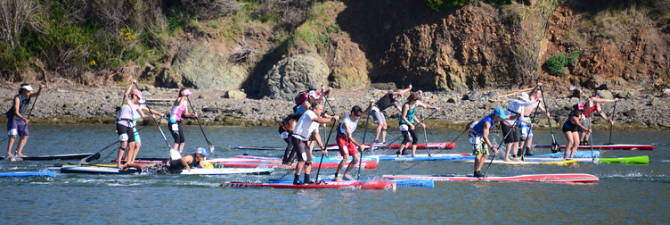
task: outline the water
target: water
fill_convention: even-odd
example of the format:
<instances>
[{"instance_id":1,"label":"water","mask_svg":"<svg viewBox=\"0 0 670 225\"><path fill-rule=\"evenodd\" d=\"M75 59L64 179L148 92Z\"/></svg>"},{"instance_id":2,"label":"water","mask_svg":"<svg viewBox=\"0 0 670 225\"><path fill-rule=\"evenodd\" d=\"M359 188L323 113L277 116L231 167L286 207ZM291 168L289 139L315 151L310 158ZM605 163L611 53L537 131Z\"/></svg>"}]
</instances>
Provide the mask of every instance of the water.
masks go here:
<instances>
[{"instance_id":1,"label":"water","mask_svg":"<svg viewBox=\"0 0 670 225\"><path fill-rule=\"evenodd\" d=\"M354 190L348 189L326 190L302 190L223 188L218 185L228 181L259 181L279 177L292 171L279 170L270 175L194 176L138 175L101 175L59 174L56 179L36 178L20 178L0 179L2 191L0 218L5 224L140 223L168 223L181 222L213 224L271 223L275 224L302 223L345 223L432 223L492 223L501 224L536 223L669 224L670 220L666 215L670 204L670 156L667 138L669 131L614 131L611 142L655 144L655 151L610 151L602 153L602 157L650 156L650 164L641 166L632 165L583 163L570 166L516 166L492 165L489 174L501 176L538 173L587 173L597 175L601 180L597 184L583 185L540 183L496 183L480 182L464 183L448 182L436 183L436 188L398 187L397 191ZM78 125L40 126L31 126L31 138L23 154L32 155L96 152L117 139L113 125ZM205 127L205 133L217 149L216 154L209 157L227 157L246 153L262 155L281 155L281 151L251 151L229 150L228 146L284 146L274 128ZM396 162L382 161L376 170L361 170L361 178L370 178L387 174L472 174L472 164L460 162L424 162L415 166L416 162ZM169 157L164 141L155 127L149 127L142 131L143 146L138 157ZM35 161L10 162L4 159L0 164L0 172L14 171L43 170L52 164L69 162ZM187 143L185 152L193 152L196 147L208 147L197 126L186 126ZM428 141L451 141L462 131L458 130L428 130ZM535 131L535 143L548 144L551 139L548 131ZM595 131L594 143L609 143L609 131ZM465 134L457 142L454 152L469 153ZM103 157L112 153L106 162L115 157L115 146L101 153ZM559 143L566 143L562 133L556 133ZM323 169L320 174L331 175L335 169ZM387 140L393 140L397 132L391 131ZM355 136L362 140L362 128ZM367 141L373 138L368 132ZM1 144L4 154L5 142Z\"/></svg>"}]
</instances>

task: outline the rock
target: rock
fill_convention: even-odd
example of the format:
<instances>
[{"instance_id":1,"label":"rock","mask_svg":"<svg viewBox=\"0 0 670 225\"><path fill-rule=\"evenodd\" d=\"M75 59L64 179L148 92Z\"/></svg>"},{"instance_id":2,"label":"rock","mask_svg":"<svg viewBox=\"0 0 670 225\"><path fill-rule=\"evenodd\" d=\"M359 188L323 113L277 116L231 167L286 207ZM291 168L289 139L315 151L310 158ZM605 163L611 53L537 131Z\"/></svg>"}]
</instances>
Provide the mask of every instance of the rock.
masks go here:
<instances>
[{"instance_id":1,"label":"rock","mask_svg":"<svg viewBox=\"0 0 670 225\"><path fill-rule=\"evenodd\" d=\"M387 82L389 83L375 83L371 84L371 87L375 89L378 89L384 91L384 93L386 93L385 91L389 90L393 90L397 88L395 83L391 82ZM375 94L377 94L376 92Z\"/></svg>"},{"instance_id":2,"label":"rock","mask_svg":"<svg viewBox=\"0 0 670 225\"><path fill-rule=\"evenodd\" d=\"M313 54L301 54L281 61L274 65L272 69L265 75L260 91L260 95L272 99L277 99L292 100L300 90L307 90L310 84L314 84L318 86L323 85L328 83L328 78L330 71L327 65L320 56Z\"/></svg>"},{"instance_id":3,"label":"rock","mask_svg":"<svg viewBox=\"0 0 670 225\"><path fill-rule=\"evenodd\" d=\"M598 91L602 93L606 96L604 97L608 99L613 99L613 94L608 90L600 90Z\"/></svg>"},{"instance_id":4,"label":"rock","mask_svg":"<svg viewBox=\"0 0 670 225\"><path fill-rule=\"evenodd\" d=\"M623 112L622 114L625 116L630 117L635 117L637 114L635 109L631 109L631 110Z\"/></svg>"},{"instance_id":5,"label":"rock","mask_svg":"<svg viewBox=\"0 0 670 225\"><path fill-rule=\"evenodd\" d=\"M453 98L449 98L447 101L447 103L456 103L456 100Z\"/></svg>"},{"instance_id":6,"label":"rock","mask_svg":"<svg viewBox=\"0 0 670 225\"><path fill-rule=\"evenodd\" d=\"M601 90L609 90L613 88L613 84L610 82L606 82L606 83L601 85L596 89Z\"/></svg>"},{"instance_id":7,"label":"rock","mask_svg":"<svg viewBox=\"0 0 670 225\"><path fill-rule=\"evenodd\" d=\"M632 99L637 97L638 95L638 91L634 89L625 89L618 94L618 97L621 98Z\"/></svg>"},{"instance_id":8,"label":"rock","mask_svg":"<svg viewBox=\"0 0 670 225\"><path fill-rule=\"evenodd\" d=\"M629 83L626 80L620 77L616 77L614 80L614 82L616 85L623 86L627 85Z\"/></svg>"},{"instance_id":9,"label":"rock","mask_svg":"<svg viewBox=\"0 0 670 225\"><path fill-rule=\"evenodd\" d=\"M498 98L499 96L497 91L491 91L489 92L484 96L490 100L498 100Z\"/></svg>"},{"instance_id":10,"label":"rock","mask_svg":"<svg viewBox=\"0 0 670 225\"><path fill-rule=\"evenodd\" d=\"M471 90L471 91L464 95L462 99L462 100L466 100L475 101L480 100L482 98L481 93L480 93L475 90Z\"/></svg>"},{"instance_id":11,"label":"rock","mask_svg":"<svg viewBox=\"0 0 670 225\"><path fill-rule=\"evenodd\" d=\"M657 106L662 106L663 104L663 103L660 99L656 98L652 98L652 100L651 98L648 104L650 106L659 107Z\"/></svg>"},{"instance_id":12,"label":"rock","mask_svg":"<svg viewBox=\"0 0 670 225\"><path fill-rule=\"evenodd\" d=\"M241 99L246 98L246 93L243 92L238 90L230 90L226 93L225 97L232 99Z\"/></svg>"},{"instance_id":13,"label":"rock","mask_svg":"<svg viewBox=\"0 0 670 225\"><path fill-rule=\"evenodd\" d=\"M648 93L645 97L646 99L653 100L655 97L653 95L649 94Z\"/></svg>"},{"instance_id":14,"label":"rock","mask_svg":"<svg viewBox=\"0 0 670 225\"><path fill-rule=\"evenodd\" d=\"M229 56L224 54L223 51L218 50L206 42L191 42L181 45L175 56L172 67L176 74L180 74L182 77L180 81L184 86L192 87L203 90L222 90L239 89L247 77L248 71L244 66L229 62Z\"/></svg>"},{"instance_id":15,"label":"rock","mask_svg":"<svg viewBox=\"0 0 670 225\"><path fill-rule=\"evenodd\" d=\"M598 76L592 76L588 81L587 79L586 84L589 88L594 89L595 89L606 83L606 82L602 77Z\"/></svg>"},{"instance_id":16,"label":"rock","mask_svg":"<svg viewBox=\"0 0 670 225\"><path fill-rule=\"evenodd\" d=\"M582 91L579 89L573 89L568 97L579 98L582 96Z\"/></svg>"},{"instance_id":17,"label":"rock","mask_svg":"<svg viewBox=\"0 0 670 225\"><path fill-rule=\"evenodd\" d=\"M665 97L670 97L670 89L663 89L662 92L662 96Z\"/></svg>"},{"instance_id":18,"label":"rock","mask_svg":"<svg viewBox=\"0 0 670 225\"><path fill-rule=\"evenodd\" d=\"M154 93L155 90L156 92L156 90L155 86L151 85L148 85L144 87L144 90L148 91L146 92Z\"/></svg>"},{"instance_id":19,"label":"rock","mask_svg":"<svg viewBox=\"0 0 670 225\"><path fill-rule=\"evenodd\" d=\"M205 107L207 108L203 108L202 111L206 113L220 113L224 111L222 108L214 107Z\"/></svg>"}]
</instances>

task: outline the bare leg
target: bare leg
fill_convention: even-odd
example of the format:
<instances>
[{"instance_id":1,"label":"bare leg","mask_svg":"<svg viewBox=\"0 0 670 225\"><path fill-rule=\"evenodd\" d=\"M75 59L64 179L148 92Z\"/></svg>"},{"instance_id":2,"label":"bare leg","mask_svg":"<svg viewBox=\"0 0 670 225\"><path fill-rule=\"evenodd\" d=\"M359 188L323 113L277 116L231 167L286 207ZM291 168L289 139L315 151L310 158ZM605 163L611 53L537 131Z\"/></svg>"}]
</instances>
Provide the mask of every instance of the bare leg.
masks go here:
<instances>
[{"instance_id":1,"label":"bare leg","mask_svg":"<svg viewBox=\"0 0 670 225\"><path fill-rule=\"evenodd\" d=\"M354 154L353 157L352 161L348 166L344 174L344 177L347 179L352 179L352 178L349 174L352 169L357 165L358 165L359 160L359 156L358 154Z\"/></svg>"},{"instance_id":2,"label":"bare leg","mask_svg":"<svg viewBox=\"0 0 670 225\"><path fill-rule=\"evenodd\" d=\"M412 147L412 157L416 157L416 153L417 145L419 144L413 144Z\"/></svg>"},{"instance_id":3,"label":"bare leg","mask_svg":"<svg viewBox=\"0 0 670 225\"><path fill-rule=\"evenodd\" d=\"M386 142L386 138L388 126L386 123L383 123L382 136L382 142L384 143Z\"/></svg>"},{"instance_id":4,"label":"bare leg","mask_svg":"<svg viewBox=\"0 0 670 225\"><path fill-rule=\"evenodd\" d=\"M506 150L505 154L504 161L510 161L509 158L509 154L513 147L513 144L515 143L507 143L506 146ZM516 151L516 150L517 149L513 150Z\"/></svg>"},{"instance_id":5,"label":"bare leg","mask_svg":"<svg viewBox=\"0 0 670 225\"><path fill-rule=\"evenodd\" d=\"M299 161L297 164L296 168L296 172L295 175L300 176L300 175L302 172L302 170L305 164L305 161Z\"/></svg>"},{"instance_id":6,"label":"bare leg","mask_svg":"<svg viewBox=\"0 0 670 225\"><path fill-rule=\"evenodd\" d=\"M402 157L402 155L405 148L406 150L407 146L411 143L407 143L405 144L401 144L400 148L398 152L397 157Z\"/></svg>"},{"instance_id":7,"label":"bare leg","mask_svg":"<svg viewBox=\"0 0 670 225\"><path fill-rule=\"evenodd\" d=\"M172 149L179 151L180 155L182 152L179 148L179 143L176 143L176 141L173 145Z\"/></svg>"},{"instance_id":8,"label":"bare leg","mask_svg":"<svg viewBox=\"0 0 670 225\"><path fill-rule=\"evenodd\" d=\"M342 170L342 169L348 160L349 155L347 154L346 154L342 156L343 158L343 160L339 163L336 171L335 174L339 174ZM337 178L336 176L336 181L342 181L342 179L338 176ZM347 170L348 172L348 169ZM346 173L345 174L346 176Z\"/></svg>"},{"instance_id":9,"label":"bare leg","mask_svg":"<svg viewBox=\"0 0 670 225\"><path fill-rule=\"evenodd\" d=\"M8 159L11 155L12 157L12 153L11 151L16 138L18 137L16 136L9 136L8 143L7 153L7 157Z\"/></svg>"},{"instance_id":10,"label":"bare leg","mask_svg":"<svg viewBox=\"0 0 670 225\"><path fill-rule=\"evenodd\" d=\"M30 136L22 136L20 140L18 145L17 152L17 156L20 157L26 157L26 155L23 155L22 152L23 149L26 144L29 137Z\"/></svg>"},{"instance_id":11,"label":"bare leg","mask_svg":"<svg viewBox=\"0 0 670 225\"><path fill-rule=\"evenodd\" d=\"M383 127L383 123L378 123L376 131L375 139L373 140L378 141L379 139L379 137L382 131Z\"/></svg>"},{"instance_id":12,"label":"bare leg","mask_svg":"<svg viewBox=\"0 0 670 225\"><path fill-rule=\"evenodd\" d=\"M131 155L129 151L130 156L129 159L126 160L126 163L134 163L135 160L141 146L141 142L135 142L135 146Z\"/></svg>"},{"instance_id":13,"label":"bare leg","mask_svg":"<svg viewBox=\"0 0 670 225\"><path fill-rule=\"evenodd\" d=\"M521 160L516 157L518 154L518 152L519 142L514 142L512 146L513 156L514 154L513 160L518 161L519 161Z\"/></svg>"},{"instance_id":14,"label":"bare leg","mask_svg":"<svg viewBox=\"0 0 670 225\"><path fill-rule=\"evenodd\" d=\"M122 160L123 156L125 153L124 149L126 149L128 144L128 142L126 141L122 141L120 147L118 151L117 163L117 167L121 169L122 169Z\"/></svg>"},{"instance_id":15,"label":"bare leg","mask_svg":"<svg viewBox=\"0 0 670 225\"><path fill-rule=\"evenodd\" d=\"M574 132L566 131L568 132L564 132L564 136L565 135L568 142L566 145L566 149L564 154L564 158L567 159L570 151L571 151L572 147L575 143L574 142L578 140L573 140L573 136L572 133Z\"/></svg>"},{"instance_id":16,"label":"bare leg","mask_svg":"<svg viewBox=\"0 0 670 225\"><path fill-rule=\"evenodd\" d=\"M572 159L578 148L580 144L581 143L573 143L573 147L571 151L570 158ZM573 133L573 139L575 139L579 138L578 135L579 134Z\"/></svg>"},{"instance_id":17,"label":"bare leg","mask_svg":"<svg viewBox=\"0 0 670 225\"><path fill-rule=\"evenodd\" d=\"M180 154L182 153L185 145L185 143L179 143L178 147Z\"/></svg>"}]
</instances>

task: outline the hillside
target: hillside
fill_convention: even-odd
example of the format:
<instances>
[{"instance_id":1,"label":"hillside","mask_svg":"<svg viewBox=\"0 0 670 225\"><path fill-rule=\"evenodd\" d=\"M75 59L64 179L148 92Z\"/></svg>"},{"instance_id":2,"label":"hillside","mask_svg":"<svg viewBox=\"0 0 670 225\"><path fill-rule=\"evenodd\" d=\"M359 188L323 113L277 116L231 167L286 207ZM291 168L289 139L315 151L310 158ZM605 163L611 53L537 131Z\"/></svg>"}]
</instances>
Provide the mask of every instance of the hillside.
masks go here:
<instances>
[{"instance_id":1,"label":"hillside","mask_svg":"<svg viewBox=\"0 0 670 225\"><path fill-rule=\"evenodd\" d=\"M572 89L608 89L615 93L647 93L660 96L660 90L670 87L670 1L575 1L531 0L500 5L476 2L442 12L431 9L422 1L400 0L357 1L353 0L332 1L226 0L119 1L50 0L11 0L0 6L6 13L1 16L0 51L0 75L10 82L36 81L73 83L89 86L103 86L138 77L142 82L160 87L188 86L203 90L243 90L250 98L289 99L297 90L304 89L308 83L327 84L340 88L358 88L370 85L386 88L403 87L410 83L423 90L453 91L462 93L470 89L510 89L533 86L537 82L544 82L557 93L572 95Z\"/></svg>"}]
</instances>

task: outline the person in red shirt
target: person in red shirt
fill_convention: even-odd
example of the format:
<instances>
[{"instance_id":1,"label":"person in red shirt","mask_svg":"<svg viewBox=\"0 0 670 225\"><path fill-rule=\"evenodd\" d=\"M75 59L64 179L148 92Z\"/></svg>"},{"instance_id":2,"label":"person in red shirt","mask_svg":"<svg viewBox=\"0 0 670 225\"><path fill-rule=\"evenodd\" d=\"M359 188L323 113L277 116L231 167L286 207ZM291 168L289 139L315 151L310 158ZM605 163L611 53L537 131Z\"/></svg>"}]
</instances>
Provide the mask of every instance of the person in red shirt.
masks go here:
<instances>
[{"instance_id":1,"label":"person in red shirt","mask_svg":"<svg viewBox=\"0 0 670 225\"><path fill-rule=\"evenodd\" d=\"M585 109L583 114L584 116L581 124L590 129L591 125L587 119L595 112L612 125L614 124L614 121L608 118L606 114L602 112L602 108L600 107L599 103L612 103L621 100L617 98L613 99L606 99L604 93L597 91L594 96L587 98L587 99L584 105ZM584 145L588 145L589 136L591 135L591 131L587 130L581 130L580 142Z\"/></svg>"}]
</instances>

